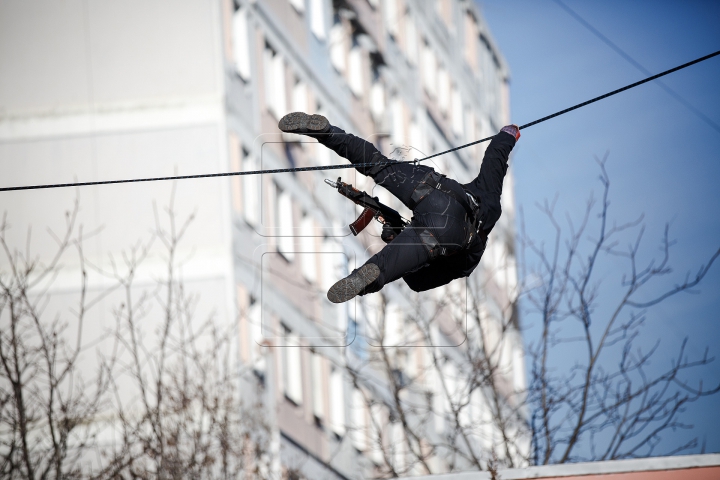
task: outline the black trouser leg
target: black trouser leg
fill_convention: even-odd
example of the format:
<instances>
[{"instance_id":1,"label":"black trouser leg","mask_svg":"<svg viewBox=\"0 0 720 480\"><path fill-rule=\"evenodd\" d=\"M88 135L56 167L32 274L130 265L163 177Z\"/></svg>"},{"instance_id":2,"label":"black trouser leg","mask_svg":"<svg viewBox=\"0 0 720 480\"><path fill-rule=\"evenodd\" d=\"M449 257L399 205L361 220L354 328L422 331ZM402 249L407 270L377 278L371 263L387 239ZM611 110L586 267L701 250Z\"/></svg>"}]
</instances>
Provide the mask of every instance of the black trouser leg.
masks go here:
<instances>
[{"instance_id":1,"label":"black trouser leg","mask_svg":"<svg viewBox=\"0 0 720 480\"><path fill-rule=\"evenodd\" d=\"M402 277L406 274L428 263L429 259L429 250L422 242L416 229L406 228L389 244L385 246L382 250L371 257L366 263L372 263L380 267L380 276L366 288L362 294L377 292L385 285Z\"/></svg>"},{"instance_id":2,"label":"black trouser leg","mask_svg":"<svg viewBox=\"0 0 720 480\"><path fill-rule=\"evenodd\" d=\"M321 143L356 165L372 164L368 166L361 166L355 167L359 172L372 178L375 182L388 190L406 206L412 208L410 198L415 188L431 167L392 160L381 154L373 144L354 135L346 133L342 129L332 126L332 134L322 135L314 135Z\"/></svg>"}]
</instances>

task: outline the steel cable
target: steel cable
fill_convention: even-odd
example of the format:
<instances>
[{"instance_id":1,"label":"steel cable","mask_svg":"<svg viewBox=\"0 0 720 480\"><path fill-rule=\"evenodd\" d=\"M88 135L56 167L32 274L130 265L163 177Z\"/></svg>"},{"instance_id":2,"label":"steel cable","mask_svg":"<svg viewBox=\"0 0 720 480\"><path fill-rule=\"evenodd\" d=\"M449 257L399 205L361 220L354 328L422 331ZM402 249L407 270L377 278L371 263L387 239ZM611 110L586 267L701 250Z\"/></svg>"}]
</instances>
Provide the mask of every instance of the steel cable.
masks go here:
<instances>
[{"instance_id":1,"label":"steel cable","mask_svg":"<svg viewBox=\"0 0 720 480\"><path fill-rule=\"evenodd\" d=\"M273 169L191 175L114 180L37 185L6 187L0 188L0 192L86 186L173 180L179 180L205 178L267 174L341 169L377 166L382 162L373 163L332 165ZM525 129L617 94L636 87L677 71L709 59L720 54L720 50L673 68L610 92L520 126L519 129ZM397 162L412 163L420 162L456 151L490 140L495 136L490 136L419 159L387 162L388 164Z\"/></svg>"}]
</instances>

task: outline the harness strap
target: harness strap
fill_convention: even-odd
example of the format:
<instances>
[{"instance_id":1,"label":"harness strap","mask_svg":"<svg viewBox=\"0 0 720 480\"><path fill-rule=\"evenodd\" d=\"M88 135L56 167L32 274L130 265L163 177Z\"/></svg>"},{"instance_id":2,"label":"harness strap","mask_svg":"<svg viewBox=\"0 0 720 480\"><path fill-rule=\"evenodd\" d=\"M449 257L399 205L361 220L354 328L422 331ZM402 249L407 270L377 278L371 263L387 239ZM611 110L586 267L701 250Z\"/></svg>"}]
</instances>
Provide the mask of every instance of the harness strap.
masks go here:
<instances>
[{"instance_id":1,"label":"harness strap","mask_svg":"<svg viewBox=\"0 0 720 480\"><path fill-rule=\"evenodd\" d=\"M473 218L476 213L475 211L469 203L469 200L466 192L462 195L452 189L445 186L442 180L446 178L444 175L437 174L439 177L435 183L434 188L448 195L453 198L459 203L463 206L469 218ZM436 179L432 177L429 179L431 182Z\"/></svg>"},{"instance_id":2,"label":"harness strap","mask_svg":"<svg viewBox=\"0 0 720 480\"><path fill-rule=\"evenodd\" d=\"M444 185L443 179L447 177L432 170L423 177L411 194L412 210L434 190L438 190L453 198L462 205L466 212L466 236L460 249L450 249L439 245L438 241L430 231L426 229L422 230L419 234L421 241L428 249L431 259L445 255L451 255L458 252L470 245L474 238L478 233L482 222L479 218L479 205L474 196L467 191L463 189L464 195L462 195L450 187Z\"/></svg>"},{"instance_id":3,"label":"harness strap","mask_svg":"<svg viewBox=\"0 0 720 480\"><path fill-rule=\"evenodd\" d=\"M450 196L463 206L469 218L475 217L478 206L477 202L469 192L464 191L465 195L460 194L451 188L445 186L443 180L446 176L430 170L418 184L411 195L411 201L413 201L412 210L433 191L436 189ZM469 204L472 202L474 205Z\"/></svg>"}]
</instances>

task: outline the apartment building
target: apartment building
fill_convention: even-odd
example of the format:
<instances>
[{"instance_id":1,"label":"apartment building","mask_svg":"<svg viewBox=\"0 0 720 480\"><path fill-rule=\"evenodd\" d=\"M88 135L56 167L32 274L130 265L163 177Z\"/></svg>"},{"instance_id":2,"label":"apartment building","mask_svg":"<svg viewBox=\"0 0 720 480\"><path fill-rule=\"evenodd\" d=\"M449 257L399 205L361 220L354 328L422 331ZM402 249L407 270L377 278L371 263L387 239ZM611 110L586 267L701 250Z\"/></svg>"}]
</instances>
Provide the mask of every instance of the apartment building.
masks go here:
<instances>
[{"instance_id":1,"label":"apartment building","mask_svg":"<svg viewBox=\"0 0 720 480\"><path fill-rule=\"evenodd\" d=\"M345 161L307 137L280 134L275 124L284 114L293 111L320 112L336 125L375 144L388 157L407 159L418 158L490 135L509 122L508 70L474 3L460 1L274 0L259 2L235 1L232 15L225 20L226 87L230 161L233 169L244 170L341 164ZM409 218L410 212L369 180L349 169L233 179L232 189L236 287L244 327L241 338L243 361L255 364L258 377L272 383L270 399L280 434L282 463L287 473L297 469L310 478L359 478L382 472L383 465L400 474L424 472L422 465L410 465L409 452L388 447L403 438L392 411L376 388L365 389L362 382L383 382L379 373L364 379L347 373L355 364L360 365L381 345L403 351L405 375L413 377L428 358L421 348L408 348L405 317L416 302L406 287L394 284L385 287L382 306L374 295L337 306L324 299L327 288L382 247L377 223L355 238L346 227L357 213L351 204L322 182L337 177L371 192ZM492 315L503 316L503 306L511 305L516 285L514 253L512 171L508 173L503 200L504 217L495 229L481 268L493 274L490 298L485 306ZM484 150L482 145L433 159L435 169L466 183L477 175ZM506 360L515 389L525 387L520 335L515 331L507 337ZM464 359L459 355L444 366L448 378L457 378ZM467 287L462 281L426 295L436 298ZM462 462L451 466L438 455L431 467L433 472L462 467ZM461 332L440 332L449 353ZM432 421L440 436L445 421L440 414ZM494 431L483 432L488 451L492 449ZM425 379L426 389L439 388L438 380ZM482 399L476 399L475 413L482 417ZM379 316L383 319L381 337L377 337ZM443 411L442 401L438 395L437 411Z\"/></svg>"},{"instance_id":2,"label":"apartment building","mask_svg":"<svg viewBox=\"0 0 720 480\"><path fill-rule=\"evenodd\" d=\"M490 135L509 122L508 70L474 2L457 0L200 0L97 2L75 0L64 2L3 2L0 6L0 161L2 186L180 175L348 163L311 139L279 133L277 120L290 111L320 112L346 131L368 139L390 158L414 159ZM410 461L411 451L381 448L404 441L382 373L369 368L357 373L384 346L399 358L397 378L415 378L430 359L429 346L443 352L443 372L420 380L425 391L440 390L441 376L459 385L466 368L462 332L435 326L432 335L443 343L407 343L407 321L422 299L432 301L469 292L462 280L419 297L397 281L382 292L337 306L326 301L326 289L383 246L376 223L355 238L346 227L359 212L323 182L337 177L371 193L409 218L410 212L352 168L220 179L5 193L0 200L14 228L7 233L7 239L21 245L29 226L62 230L65 212L79 198L79 221L95 233L83 252L96 266L105 266L147 235L159 210L173 198L178 215L196 214L176 256L185 259L182 271L187 287L198 295L197 315L213 314L220 325L238 322L239 361L253 371L241 381L248 396L262 400L275 436L273 470L278 475L314 478L363 478L391 468L400 475L427 473L427 468ZM482 308L488 318L510 317L516 326L512 173L509 169L503 196L503 214L475 276L482 280ZM477 175L485 146L479 145L431 160L435 169L464 183ZM524 388L522 347L516 328L506 335L502 357L508 392ZM80 264L69 262L52 287L59 309L76 294ZM151 284L164 268L161 244L149 245L147 262L137 274L138 285ZM429 446L448 426L449 405L436 394L429 437L418 441ZM100 337L111 318L107 311L117 298L110 295L97 301L87 339ZM433 472L474 467L466 461L452 462L439 451L428 461ZM476 442L491 453L499 435L488 422ZM32 246L41 256L53 250L55 240L37 233ZM488 402L478 395L469 415L484 418ZM101 291L107 281L91 276L88 291Z\"/></svg>"}]
</instances>

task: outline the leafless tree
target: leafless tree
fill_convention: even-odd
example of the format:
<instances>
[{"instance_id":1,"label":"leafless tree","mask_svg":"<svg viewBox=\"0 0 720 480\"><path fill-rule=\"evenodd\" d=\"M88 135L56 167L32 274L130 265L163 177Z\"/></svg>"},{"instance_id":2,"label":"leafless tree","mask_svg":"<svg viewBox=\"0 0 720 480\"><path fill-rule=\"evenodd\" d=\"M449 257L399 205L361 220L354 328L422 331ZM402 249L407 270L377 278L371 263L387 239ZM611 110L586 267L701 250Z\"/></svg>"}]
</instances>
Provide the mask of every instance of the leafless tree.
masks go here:
<instances>
[{"instance_id":1,"label":"leafless tree","mask_svg":"<svg viewBox=\"0 0 720 480\"><path fill-rule=\"evenodd\" d=\"M110 373L102 366L91 380L80 374L79 360L84 348L83 338L84 322L88 311L99 298L89 299L87 293L87 274L82 247L84 238L82 228L76 228L78 206L77 201L72 211L67 212L65 231L60 235L49 232L57 243L57 250L46 264L30 250L30 231L24 251L9 246L6 235L10 227L5 216L0 227L0 239L6 267L0 274L0 362L0 475L4 478L80 478L82 451L94 443L97 437L97 429L86 424L106 406L104 395L110 381ZM61 314L49 319L45 313L51 301L49 290L61 267L61 261L74 250L77 255L80 279L77 307L66 316Z\"/></svg>"},{"instance_id":2,"label":"leafless tree","mask_svg":"<svg viewBox=\"0 0 720 480\"><path fill-rule=\"evenodd\" d=\"M369 342L372 346L365 360L349 359L348 370L368 417L368 426L352 425L354 437L367 436L356 444L364 445L376 464L375 475L380 478L448 471L493 469L495 465L522 466L528 463L530 434L526 420L525 390L513 381L516 371L512 364L511 349L520 344L514 302L505 303L505 308L491 314L488 310L488 292L497 287L493 273L488 269L463 285L461 281L437 294L427 293L415 295L414 310L406 313L400 325L385 296L380 296L380 304L371 307L378 315L370 313Z\"/></svg>"},{"instance_id":3,"label":"leafless tree","mask_svg":"<svg viewBox=\"0 0 720 480\"><path fill-rule=\"evenodd\" d=\"M659 280L670 275L670 242L667 225L661 243L662 258L641 262L642 218L623 224L611 223L609 216L610 181L605 167L606 157L598 160L603 191L599 206L591 196L579 224L567 219L566 234L556 217L553 204L547 202L539 208L555 228L556 237L546 244L534 240L525 233L521 236L525 254L523 276L533 284L525 291L531 317L539 322L540 335L529 342L527 353L531 374L528 390L533 440L533 463L540 464L653 456L664 433L691 427L682 420L683 408L702 397L718 393L720 386L688 383L687 377L713 360L708 354L690 355L686 352L687 338L683 340L670 367L662 372L650 365L659 344L642 348L642 327L654 306L699 284L719 255L719 248L699 270L664 291L656 287ZM617 295L601 289L608 265L616 267L618 259L625 265ZM675 454L695 447L696 440L672 445L664 454ZM628 236L631 240L627 248L622 245Z\"/></svg>"},{"instance_id":4,"label":"leafless tree","mask_svg":"<svg viewBox=\"0 0 720 480\"><path fill-rule=\"evenodd\" d=\"M366 301L369 347L365 357L348 356L347 369L362 405L352 405L365 411L349 427L357 448L364 449L373 460L376 478L472 469L483 470L539 464L652 456L664 432L690 427L681 420L684 407L702 397L719 392L720 386L689 385L687 375L713 361L706 352L693 359L686 354L686 338L670 368L659 373L649 365L657 344L646 351L640 348L641 330L650 308L699 284L720 252L715 252L698 272L659 294L648 282L670 274L669 257L671 244L666 230L662 243L663 257L641 267L638 259L643 231L641 219L622 225L609 224L609 181L604 160L599 161L603 194L599 210L591 197L579 225L569 220L565 235L549 203L540 209L557 230L549 248L521 232L521 282L516 286L505 278L515 267L502 261L481 267L463 286L459 281L438 292L425 292L412 297L413 311L404 311L400 325L384 294L376 304ZM540 337L526 339L525 358L529 365L527 382L518 377L518 356L514 356L521 331L518 312L522 304L527 322L540 319ZM627 272L621 279L622 293L617 301L601 287L602 269L618 258L627 262ZM679 453L697 445L695 440L675 444L666 454ZM622 250L619 236L633 231L637 235L628 250Z\"/></svg>"},{"instance_id":5,"label":"leafless tree","mask_svg":"<svg viewBox=\"0 0 720 480\"><path fill-rule=\"evenodd\" d=\"M57 238L58 250L46 266L27 250L18 253L6 242L7 221L2 221L0 240L9 267L0 273L0 318L2 322L0 352L3 367L0 376L0 476L7 478L270 478L270 429L261 413L261 398L241 398L241 368L237 361L234 325L221 325L212 314L201 320L195 312L199 297L186 291L182 277L183 259L177 259L178 247L193 218L178 223L172 200L163 221L156 208L156 232L124 253L121 260L104 269L89 263L82 252L83 229L76 226L78 206L68 213L65 233ZM62 267L60 261L74 248L81 278L78 305L67 320L64 311L49 319L45 309L51 301L51 283ZM113 310L114 323L92 345L83 338L88 310L110 294L123 298ZM166 271L150 285L136 280L156 241L161 243ZM88 299L88 271L111 279L112 286ZM88 362L97 369L88 372Z\"/></svg>"},{"instance_id":6,"label":"leafless tree","mask_svg":"<svg viewBox=\"0 0 720 480\"><path fill-rule=\"evenodd\" d=\"M355 387L346 438L369 459L368 467L376 478L476 469L493 471L501 467L653 455L664 432L688 426L682 420L683 408L697 399L718 392L720 386L689 385L686 375L713 361L707 354L690 359L683 343L670 369L659 372L649 366L658 345L641 350L642 327L652 307L699 284L720 253L719 249L699 271L668 290L652 295L651 280L669 276L670 240L665 232L662 258L640 267L641 220L619 225L609 223L609 181L604 161L599 161L603 194L599 207L591 198L581 221L561 228L551 203L540 207L557 232L549 247L521 233L521 283L510 279L515 268L508 256L489 254L472 278L429 293L401 292L413 301L401 312L385 293L364 298L365 335L371 346L359 352L348 348L342 365ZM8 222L3 218L0 235L6 265L0 273L0 475L9 478L271 478L273 427L265 422L263 396L242 397L243 367L238 362L235 326L222 325L213 315L197 315L199 297L186 290L178 248L193 218L179 222L172 201L162 214L156 210L155 232L104 268L87 262L82 246L87 236L77 224L77 206L67 214L65 232L56 236L57 251L45 264L26 247L20 252L7 241ZM52 283L72 255L79 280L77 306L68 313L53 307ZM112 323L100 337L90 342L84 337L87 315L103 298L113 302ZM617 259L628 263L627 273L621 280L622 294L614 304L601 286L602 269ZM538 321L540 334L525 341L529 378L524 381L519 305L524 305L523 322ZM159 243L166 270L150 283L138 277ZM112 285L103 289L89 288L89 275L103 275ZM620 248L622 236L635 232L635 239L627 251ZM696 445L693 441L676 445L667 453L682 452ZM96 369L80 368L92 358Z\"/></svg>"}]
</instances>

